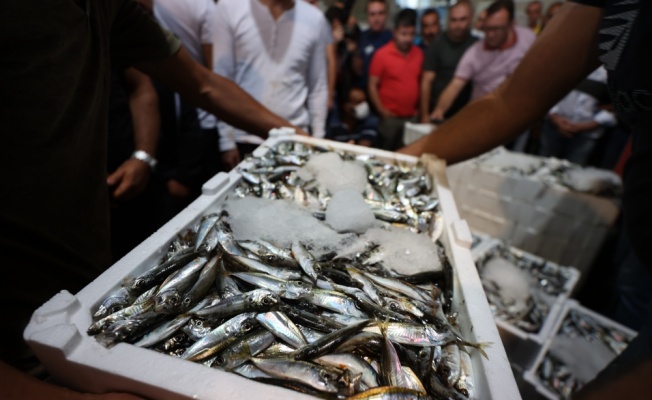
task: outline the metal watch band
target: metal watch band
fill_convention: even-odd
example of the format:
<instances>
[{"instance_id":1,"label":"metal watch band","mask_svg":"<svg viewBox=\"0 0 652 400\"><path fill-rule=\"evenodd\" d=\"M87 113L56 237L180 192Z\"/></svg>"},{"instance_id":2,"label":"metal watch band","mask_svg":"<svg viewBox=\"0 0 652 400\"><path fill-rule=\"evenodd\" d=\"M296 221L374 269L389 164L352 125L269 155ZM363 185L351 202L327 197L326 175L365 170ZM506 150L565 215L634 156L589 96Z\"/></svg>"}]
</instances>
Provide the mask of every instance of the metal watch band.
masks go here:
<instances>
[{"instance_id":1,"label":"metal watch band","mask_svg":"<svg viewBox=\"0 0 652 400\"><path fill-rule=\"evenodd\" d=\"M137 150L132 153L132 158L134 158L144 162L149 165L152 170L155 170L157 164L157 160L151 156L151 155L146 152L142 150Z\"/></svg>"}]
</instances>

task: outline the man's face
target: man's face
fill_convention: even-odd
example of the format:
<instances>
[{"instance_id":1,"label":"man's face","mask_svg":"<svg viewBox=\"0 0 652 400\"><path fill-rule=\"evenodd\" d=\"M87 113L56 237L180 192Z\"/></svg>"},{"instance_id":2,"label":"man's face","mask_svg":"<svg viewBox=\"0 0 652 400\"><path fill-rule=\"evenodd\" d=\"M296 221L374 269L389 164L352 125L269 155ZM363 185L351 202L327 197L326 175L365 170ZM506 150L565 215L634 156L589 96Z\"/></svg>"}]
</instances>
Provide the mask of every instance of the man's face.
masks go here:
<instances>
[{"instance_id":1,"label":"man's face","mask_svg":"<svg viewBox=\"0 0 652 400\"><path fill-rule=\"evenodd\" d=\"M384 30L386 26L387 17L386 6L384 3L378 2L372 2L368 3L367 10L367 19L369 26L370 30L375 32L379 32Z\"/></svg>"},{"instance_id":2,"label":"man's face","mask_svg":"<svg viewBox=\"0 0 652 400\"><path fill-rule=\"evenodd\" d=\"M471 28L471 8L463 4L449 9L448 31L448 35L452 41L458 42L461 41L468 36Z\"/></svg>"},{"instance_id":3,"label":"man's face","mask_svg":"<svg viewBox=\"0 0 652 400\"><path fill-rule=\"evenodd\" d=\"M497 12L487 17L484 26L485 37L484 41L487 48L492 49L500 48L508 39L510 30L512 27L512 22L509 18L508 10L502 9Z\"/></svg>"},{"instance_id":4,"label":"man's face","mask_svg":"<svg viewBox=\"0 0 652 400\"><path fill-rule=\"evenodd\" d=\"M526 13L528 20L529 26L535 26L541 18L542 14L542 6L540 2L535 2L529 4L526 9Z\"/></svg>"},{"instance_id":5,"label":"man's face","mask_svg":"<svg viewBox=\"0 0 652 400\"><path fill-rule=\"evenodd\" d=\"M402 26L394 29L394 40L398 49L402 52L408 52L411 48L415 38L416 32L416 27L412 26Z\"/></svg>"},{"instance_id":6,"label":"man's face","mask_svg":"<svg viewBox=\"0 0 652 400\"><path fill-rule=\"evenodd\" d=\"M421 34L425 42L428 43L432 42L439 33L440 31L440 26L438 14L430 13L423 16L421 20Z\"/></svg>"}]
</instances>

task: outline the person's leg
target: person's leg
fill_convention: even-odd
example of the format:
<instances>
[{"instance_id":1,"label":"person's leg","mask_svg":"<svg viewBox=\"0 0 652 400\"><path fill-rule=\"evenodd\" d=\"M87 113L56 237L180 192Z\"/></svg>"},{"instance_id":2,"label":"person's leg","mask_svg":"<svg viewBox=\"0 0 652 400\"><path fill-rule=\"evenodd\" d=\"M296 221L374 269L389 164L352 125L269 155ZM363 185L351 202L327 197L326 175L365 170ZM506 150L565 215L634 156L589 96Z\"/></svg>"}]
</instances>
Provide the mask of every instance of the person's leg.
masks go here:
<instances>
[{"instance_id":1,"label":"person's leg","mask_svg":"<svg viewBox=\"0 0 652 400\"><path fill-rule=\"evenodd\" d=\"M581 165L586 165L586 164L591 153L595 147L597 139L589 137L580 133L569 140L566 149L565 158L570 162Z\"/></svg>"},{"instance_id":2,"label":"person's leg","mask_svg":"<svg viewBox=\"0 0 652 400\"><path fill-rule=\"evenodd\" d=\"M549 118L546 118L543 123L540 139L539 155L546 157L555 157L562 158L563 143L563 139L565 139L559 132L555 125L551 122Z\"/></svg>"},{"instance_id":3,"label":"person's leg","mask_svg":"<svg viewBox=\"0 0 652 400\"><path fill-rule=\"evenodd\" d=\"M619 248L617 255L621 258L617 268L616 287L616 304L613 319L635 330L639 330L648 317L650 312L650 307L652 300L652 275L646 267L636 256L633 251L624 229L622 229Z\"/></svg>"},{"instance_id":4,"label":"person's leg","mask_svg":"<svg viewBox=\"0 0 652 400\"><path fill-rule=\"evenodd\" d=\"M378 148L385 150L389 150L391 146L391 139L393 132L393 118L385 118L380 121L378 128Z\"/></svg>"}]
</instances>

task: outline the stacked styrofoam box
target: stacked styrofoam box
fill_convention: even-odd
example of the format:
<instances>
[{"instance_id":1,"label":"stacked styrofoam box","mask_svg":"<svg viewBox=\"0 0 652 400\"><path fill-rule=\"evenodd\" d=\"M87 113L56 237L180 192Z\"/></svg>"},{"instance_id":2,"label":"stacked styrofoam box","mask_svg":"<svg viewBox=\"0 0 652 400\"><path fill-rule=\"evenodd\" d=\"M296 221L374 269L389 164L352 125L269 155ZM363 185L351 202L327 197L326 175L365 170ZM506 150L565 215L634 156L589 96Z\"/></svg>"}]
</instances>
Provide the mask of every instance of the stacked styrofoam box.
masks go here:
<instances>
[{"instance_id":1,"label":"stacked styrofoam box","mask_svg":"<svg viewBox=\"0 0 652 400\"><path fill-rule=\"evenodd\" d=\"M540 349L551 334L566 300L571 296L580 276L579 270L571 267L563 267L568 276L561 293L556 296L544 296L542 298L550 308L539 331L535 333L529 333L499 318L495 319L502 342L511 364L515 365L522 370L529 368L537 355ZM472 251L473 257L479 270L484 267L477 264L483 259L497 249L503 248L511 253L530 260L538 264L549 263L559 267L550 261L545 261L541 258L518 249L507 246L504 242L495 239L487 241ZM482 271L478 272L482 275Z\"/></svg>"},{"instance_id":2,"label":"stacked styrofoam box","mask_svg":"<svg viewBox=\"0 0 652 400\"><path fill-rule=\"evenodd\" d=\"M518 248L562 265L572 265L577 268L586 276L603 242L619 213L619 203L617 199L576 192L561 186L547 184L530 176L502 172L495 168L489 168L472 160L448 168L448 173L461 215L473 229L503 240ZM530 157L533 166L542 161L539 157L505 151L495 152L493 156L508 165L512 159L521 164Z\"/></svg>"},{"instance_id":3,"label":"stacked styrofoam box","mask_svg":"<svg viewBox=\"0 0 652 400\"><path fill-rule=\"evenodd\" d=\"M430 124L417 123L407 122L405 125L403 135L403 142L406 146L425 136L431 133L436 127L436 125Z\"/></svg>"},{"instance_id":4,"label":"stacked styrofoam box","mask_svg":"<svg viewBox=\"0 0 652 400\"><path fill-rule=\"evenodd\" d=\"M538 377L537 372L553 343L570 311L572 310L588 316L601 326L607 328L615 329L624 334L626 338L630 341L636 336L636 332L616 322L581 305L575 300L569 299L564 304L559 317L554 325L552 333L540 350L533 364L524 374L524 380L534 387L539 397L551 400L558 400L559 396L546 387ZM601 369L607 366L603 366L596 366Z\"/></svg>"},{"instance_id":5,"label":"stacked styrofoam box","mask_svg":"<svg viewBox=\"0 0 652 400\"><path fill-rule=\"evenodd\" d=\"M203 214L217 210L231 189L243 178L234 170L228 174L220 173L203 186L203 195L76 295L63 291L35 311L24 333L25 339L46 368L58 381L75 389L96 393L115 392L128 392L159 400L219 399L242 400L254 398L261 400L283 398L287 400L312 398L304 394L246 379L240 376L121 342L109 350L85 333L91 322L91 311L126 278L142 273L158 261L178 232L194 226ZM445 224L441 239L448 257L454 267L454 308L458 313L458 321L463 335L470 341L494 343L486 351L489 359L482 358L478 352L473 352L472 359L475 385L480 398L508 400L520 397L486 299L470 252L471 236L465 221L460 220L445 172L443 161L425 162L433 177ZM386 160L414 164L417 158L362 147L297 136L289 138L278 137L267 141L253 153L259 156L282 140L292 140L357 153L371 154Z\"/></svg>"}]
</instances>

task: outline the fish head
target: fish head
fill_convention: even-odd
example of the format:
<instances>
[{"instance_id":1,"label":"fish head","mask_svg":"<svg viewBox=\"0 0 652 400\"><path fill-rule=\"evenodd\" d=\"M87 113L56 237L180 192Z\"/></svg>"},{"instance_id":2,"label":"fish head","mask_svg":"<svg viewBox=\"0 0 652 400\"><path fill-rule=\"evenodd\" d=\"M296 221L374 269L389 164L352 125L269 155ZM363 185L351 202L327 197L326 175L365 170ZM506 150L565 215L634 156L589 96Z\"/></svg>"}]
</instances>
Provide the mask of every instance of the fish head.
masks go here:
<instances>
[{"instance_id":1,"label":"fish head","mask_svg":"<svg viewBox=\"0 0 652 400\"><path fill-rule=\"evenodd\" d=\"M313 286L303 281L292 280L294 281L287 281L286 285L286 289L285 296L290 299L298 299L305 296L309 294Z\"/></svg>"},{"instance_id":2,"label":"fish head","mask_svg":"<svg viewBox=\"0 0 652 400\"><path fill-rule=\"evenodd\" d=\"M264 289L257 289L252 292L249 300L258 308L269 309L279 304L280 300L279 296L272 292L268 290Z\"/></svg>"},{"instance_id":3,"label":"fish head","mask_svg":"<svg viewBox=\"0 0 652 400\"><path fill-rule=\"evenodd\" d=\"M171 313L178 309L181 303L181 296L178 291L173 289L157 294L154 300L155 301L154 310L157 313Z\"/></svg>"},{"instance_id":4,"label":"fish head","mask_svg":"<svg viewBox=\"0 0 652 400\"><path fill-rule=\"evenodd\" d=\"M252 313L251 315L242 320L242 321L237 328L237 333L238 335L242 335L247 333L253 330L258 324L257 320L256 319L255 314Z\"/></svg>"}]
</instances>

